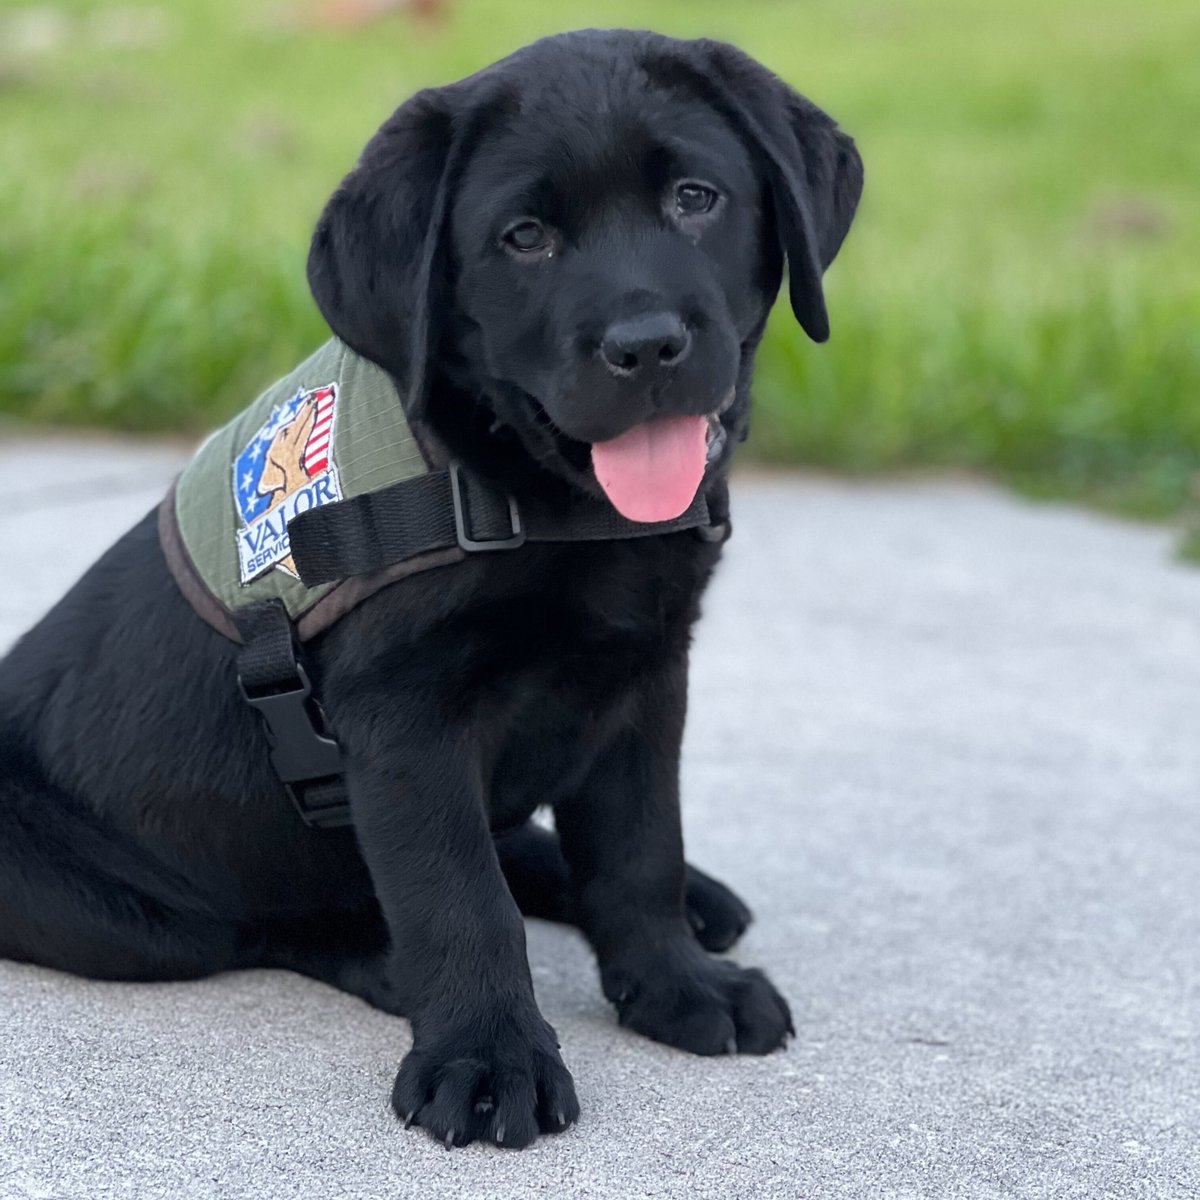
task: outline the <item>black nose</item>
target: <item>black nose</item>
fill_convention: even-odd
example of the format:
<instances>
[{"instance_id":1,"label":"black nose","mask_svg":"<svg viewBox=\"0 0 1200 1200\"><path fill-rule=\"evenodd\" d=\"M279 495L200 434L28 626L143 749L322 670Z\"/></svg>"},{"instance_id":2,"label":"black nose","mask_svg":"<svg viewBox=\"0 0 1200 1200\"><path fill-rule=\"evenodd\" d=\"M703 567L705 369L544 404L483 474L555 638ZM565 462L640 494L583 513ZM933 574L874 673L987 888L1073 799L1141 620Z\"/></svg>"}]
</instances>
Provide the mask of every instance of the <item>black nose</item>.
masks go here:
<instances>
[{"instance_id":1,"label":"black nose","mask_svg":"<svg viewBox=\"0 0 1200 1200\"><path fill-rule=\"evenodd\" d=\"M687 356L691 346L691 335L679 317L670 312L658 312L619 322L609 327L602 340L600 350L606 367L612 374L625 378L644 378L675 366Z\"/></svg>"}]
</instances>

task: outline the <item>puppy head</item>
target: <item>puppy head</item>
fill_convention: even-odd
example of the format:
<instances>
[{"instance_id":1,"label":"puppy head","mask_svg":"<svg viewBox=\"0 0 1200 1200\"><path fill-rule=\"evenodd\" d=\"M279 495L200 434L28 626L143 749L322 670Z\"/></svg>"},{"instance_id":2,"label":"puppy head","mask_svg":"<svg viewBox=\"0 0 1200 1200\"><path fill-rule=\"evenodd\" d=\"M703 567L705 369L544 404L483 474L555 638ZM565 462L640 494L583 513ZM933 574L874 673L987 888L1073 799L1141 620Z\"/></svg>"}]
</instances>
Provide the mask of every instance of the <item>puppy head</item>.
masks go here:
<instances>
[{"instance_id":1,"label":"puppy head","mask_svg":"<svg viewBox=\"0 0 1200 1200\"><path fill-rule=\"evenodd\" d=\"M706 471L718 470L745 427L751 361L788 259L792 311L814 341L829 336L820 277L847 233L862 187L862 166L853 144L826 115L734 47L707 41L685 42L644 33L590 31L545 39L461 83L417 94L384 125L328 205L314 236L308 270L314 296L334 332L355 350L389 370L406 387L410 412L438 427L441 404L475 405L504 436L517 439L533 460L591 491L600 486L627 516L663 520L686 507Z\"/></svg>"}]
</instances>

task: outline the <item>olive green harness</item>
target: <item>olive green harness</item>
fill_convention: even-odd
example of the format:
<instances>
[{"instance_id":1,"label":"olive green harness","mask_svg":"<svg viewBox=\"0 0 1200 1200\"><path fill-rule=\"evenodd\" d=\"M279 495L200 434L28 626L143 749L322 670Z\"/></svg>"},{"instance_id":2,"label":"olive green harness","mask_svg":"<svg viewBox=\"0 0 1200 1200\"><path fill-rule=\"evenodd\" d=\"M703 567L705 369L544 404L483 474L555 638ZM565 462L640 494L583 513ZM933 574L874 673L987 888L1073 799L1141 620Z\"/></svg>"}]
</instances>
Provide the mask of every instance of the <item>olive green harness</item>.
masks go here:
<instances>
[{"instance_id":1,"label":"olive green harness","mask_svg":"<svg viewBox=\"0 0 1200 1200\"><path fill-rule=\"evenodd\" d=\"M528 542L600 541L693 530L707 540L724 540L729 525L711 520L704 493L677 519L655 523L632 522L605 502L580 495L556 507L534 497L515 499L496 483L417 441L391 377L334 338L204 442L159 507L159 535L171 575L198 614L226 637L243 644L238 656L239 687L265 721L274 766L305 821L314 826L346 825L350 820L338 744L326 726L297 645L320 633L366 597L410 575L462 561L470 553L518 550Z\"/></svg>"},{"instance_id":2,"label":"olive green harness","mask_svg":"<svg viewBox=\"0 0 1200 1200\"><path fill-rule=\"evenodd\" d=\"M181 588L203 618L227 636L240 641L236 617L249 606L270 600L280 601L303 641L327 626L373 590L406 574L462 559L459 547L447 547L384 577L305 583L299 576L290 546L289 523L303 513L429 473L430 467L406 419L395 385L385 372L333 338L205 441L174 485L160 512L160 530L168 564Z\"/></svg>"}]
</instances>

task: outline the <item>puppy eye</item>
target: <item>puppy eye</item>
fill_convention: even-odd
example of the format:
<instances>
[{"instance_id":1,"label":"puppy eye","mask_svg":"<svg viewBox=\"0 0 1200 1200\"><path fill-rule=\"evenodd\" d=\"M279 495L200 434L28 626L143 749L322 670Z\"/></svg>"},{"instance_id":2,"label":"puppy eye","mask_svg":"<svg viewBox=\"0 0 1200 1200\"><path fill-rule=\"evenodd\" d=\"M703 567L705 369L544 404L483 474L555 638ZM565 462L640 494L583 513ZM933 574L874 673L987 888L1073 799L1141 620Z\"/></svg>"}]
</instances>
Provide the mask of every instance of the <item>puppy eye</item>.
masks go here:
<instances>
[{"instance_id":1,"label":"puppy eye","mask_svg":"<svg viewBox=\"0 0 1200 1200\"><path fill-rule=\"evenodd\" d=\"M696 182L686 182L677 185L675 192L676 211L681 215L688 216L704 214L712 210L718 199L718 193L712 188Z\"/></svg>"},{"instance_id":2,"label":"puppy eye","mask_svg":"<svg viewBox=\"0 0 1200 1200\"><path fill-rule=\"evenodd\" d=\"M515 223L505 230L502 239L507 245L521 252L532 252L543 248L549 240L549 236L544 226L536 220L526 219Z\"/></svg>"}]
</instances>

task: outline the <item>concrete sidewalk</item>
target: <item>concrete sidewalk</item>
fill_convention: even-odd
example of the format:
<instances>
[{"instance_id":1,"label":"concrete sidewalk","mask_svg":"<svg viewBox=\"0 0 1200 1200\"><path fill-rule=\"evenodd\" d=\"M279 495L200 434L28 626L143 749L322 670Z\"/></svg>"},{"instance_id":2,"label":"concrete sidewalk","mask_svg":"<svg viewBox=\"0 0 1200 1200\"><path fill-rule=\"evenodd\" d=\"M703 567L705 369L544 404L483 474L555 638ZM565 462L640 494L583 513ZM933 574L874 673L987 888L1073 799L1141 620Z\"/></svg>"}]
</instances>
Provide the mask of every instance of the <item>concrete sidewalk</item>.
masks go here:
<instances>
[{"instance_id":1,"label":"concrete sidewalk","mask_svg":"<svg viewBox=\"0 0 1200 1200\"><path fill-rule=\"evenodd\" d=\"M696 1060L620 1032L600 994L589 953L573 931L532 923L529 948L539 999L573 1069L584 1111L577 1130L520 1154L479 1147L450 1152L393 1122L385 1102L408 1026L324 987L285 973L253 972L184 985L103 985L0 962L0 1197L473 1198L665 1197L1198 1197L1200 1179L1200 571L1172 564L1169 535L960 483L861 485L803 478L745 478L735 490L736 533L698 633L684 769L689 856L742 891L759 917L737 957L766 967L793 1004L799 1036L788 1051L765 1059ZM12 640L107 543L158 499L180 457L169 450L59 441L0 447L0 645Z\"/></svg>"}]
</instances>

